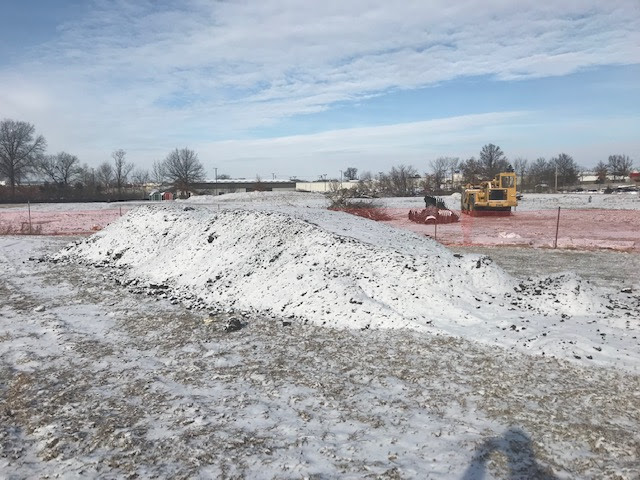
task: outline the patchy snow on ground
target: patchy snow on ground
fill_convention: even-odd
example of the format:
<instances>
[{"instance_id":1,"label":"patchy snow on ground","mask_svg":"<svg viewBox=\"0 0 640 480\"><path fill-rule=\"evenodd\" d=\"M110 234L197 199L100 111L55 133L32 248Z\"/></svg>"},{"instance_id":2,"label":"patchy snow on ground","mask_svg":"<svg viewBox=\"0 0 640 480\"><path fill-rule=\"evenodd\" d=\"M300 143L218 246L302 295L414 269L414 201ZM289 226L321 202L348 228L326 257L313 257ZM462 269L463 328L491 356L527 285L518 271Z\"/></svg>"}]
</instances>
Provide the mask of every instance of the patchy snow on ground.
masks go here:
<instances>
[{"instance_id":1,"label":"patchy snow on ground","mask_svg":"<svg viewBox=\"0 0 640 480\"><path fill-rule=\"evenodd\" d=\"M631 299L625 304L569 273L517 282L485 256L455 255L431 239L340 212L284 207L275 210L213 210L180 204L156 208L141 207L90 238L59 253L55 260L72 259L116 269L124 282L170 292L176 298L201 308L225 308L341 328L413 328L428 332L456 335L561 358L586 359L598 364L614 364L637 371L640 342L627 334L637 332L640 315ZM601 334L607 332L605 349Z\"/></svg>"},{"instance_id":2,"label":"patchy snow on ground","mask_svg":"<svg viewBox=\"0 0 640 480\"><path fill-rule=\"evenodd\" d=\"M475 253L488 256L508 272L518 278L523 278L548 275L572 271L595 286L618 290L629 289L635 292L640 291L640 255L636 253L601 250L594 251L555 249L547 249L541 250L510 246L492 246L488 247L472 246L451 246L451 250L458 253Z\"/></svg>"},{"instance_id":3,"label":"patchy snow on ground","mask_svg":"<svg viewBox=\"0 0 640 480\"><path fill-rule=\"evenodd\" d=\"M524 194L523 198L518 201L517 211L530 211L561 208L564 209L583 209L628 210L640 210L640 197L635 193L619 193L607 194L582 192L569 194L565 193L559 194Z\"/></svg>"},{"instance_id":4,"label":"patchy snow on ground","mask_svg":"<svg viewBox=\"0 0 640 480\"><path fill-rule=\"evenodd\" d=\"M635 289L596 286L569 271L523 279L508 274L483 254L454 253L426 236L326 209L326 199L320 195L255 193L193 198L186 202L138 207L94 235L67 245L51 237L0 237L0 373L0 470L6 477L131 478L635 478L640 468L640 375L640 297ZM227 331L233 320L240 330Z\"/></svg>"}]
</instances>

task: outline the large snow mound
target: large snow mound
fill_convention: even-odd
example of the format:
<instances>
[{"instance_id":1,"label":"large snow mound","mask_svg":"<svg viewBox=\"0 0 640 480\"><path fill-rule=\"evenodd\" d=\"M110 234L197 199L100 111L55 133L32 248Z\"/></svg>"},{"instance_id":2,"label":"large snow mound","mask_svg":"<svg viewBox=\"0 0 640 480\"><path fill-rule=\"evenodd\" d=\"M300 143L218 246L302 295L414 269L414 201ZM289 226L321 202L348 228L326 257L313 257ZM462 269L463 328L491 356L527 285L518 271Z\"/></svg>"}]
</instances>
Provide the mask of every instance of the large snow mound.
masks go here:
<instances>
[{"instance_id":1,"label":"large snow mound","mask_svg":"<svg viewBox=\"0 0 640 480\"><path fill-rule=\"evenodd\" d=\"M61 252L57 259L75 258L91 264L117 267L127 278L162 286L177 297L201 306L267 314L278 317L295 318L323 325L354 328L393 328L408 327L462 334L468 326L514 316L521 311L571 315L593 313L604 308L601 300L578 278L568 275L520 284L485 257L456 255L430 239L346 214L323 210L307 211L213 210L181 204L176 206L140 207L88 239Z\"/></svg>"}]
</instances>

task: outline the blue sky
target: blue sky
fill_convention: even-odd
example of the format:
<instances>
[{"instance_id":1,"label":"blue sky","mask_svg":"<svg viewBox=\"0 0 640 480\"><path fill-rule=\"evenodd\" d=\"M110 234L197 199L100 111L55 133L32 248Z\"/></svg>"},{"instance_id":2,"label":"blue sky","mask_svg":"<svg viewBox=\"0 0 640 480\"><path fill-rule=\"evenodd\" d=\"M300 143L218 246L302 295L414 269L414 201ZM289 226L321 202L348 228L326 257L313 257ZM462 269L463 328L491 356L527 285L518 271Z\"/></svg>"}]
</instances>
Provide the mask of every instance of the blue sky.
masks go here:
<instances>
[{"instance_id":1,"label":"blue sky","mask_svg":"<svg viewBox=\"0 0 640 480\"><path fill-rule=\"evenodd\" d=\"M92 167L110 159L110 152L121 147L138 167L147 168L174 148L188 146L196 151L211 177L215 168L236 177L316 178L325 172L330 177L351 166L363 171L386 171L398 164L411 164L421 173L429 170L429 162L440 156L470 157L488 143L500 145L509 158L549 158L565 151L587 168L615 153L628 154L640 168L640 4L637 0L544 2L524 0L448 1L409 0L396 4L387 1L309 2L274 0L250 2L90 0L82 1L7 0L0 18L0 117L29 121L47 138L50 152L68 151Z\"/></svg>"}]
</instances>

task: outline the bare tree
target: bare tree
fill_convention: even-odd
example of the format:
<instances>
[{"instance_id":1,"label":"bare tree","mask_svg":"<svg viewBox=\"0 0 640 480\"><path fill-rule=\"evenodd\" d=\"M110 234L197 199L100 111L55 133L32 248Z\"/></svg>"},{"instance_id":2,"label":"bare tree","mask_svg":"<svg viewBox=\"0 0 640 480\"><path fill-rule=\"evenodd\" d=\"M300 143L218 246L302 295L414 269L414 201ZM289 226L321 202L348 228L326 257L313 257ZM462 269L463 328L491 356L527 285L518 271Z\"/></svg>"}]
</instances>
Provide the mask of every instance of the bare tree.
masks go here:
<instances>
[{"instance_id":1,"label":"bare tree","mask_svg":"<svg viewBox=\"0 0 640 480\"><path fill-rule=\"evenodd\" d=\"M163 163L163 169L167 178L176 188L183 195L188 194L190 188L193 183L204 179L204 169L195 152L187 148L179 149L175 148L165 159ZM256 183L259 183L257 179Z\"/></svg>"},{"instance_id":2,"label":"bare tree","mask_svg":"<svg viewBox=\"0 0 640 480\"><path fill-rule=\"evenodd\" d=\"M79 161L78 157L65 152L61 152L54 155L46 155L41 157L36 163L36 168L43 176L59 186L65 188L69 186L80 172Z\"/></svg>"},{"instance_id":3,"label":"bare tree","mask_svg":"<svg viewBox=\"0 0 640 480\"><path fill-rule=\"evenodd\" d=\"M565 153L561 153L556 157L552 158L551 162L556 169L557 167L557 173L553 172L557 175L558 184L564 187L575 184L577 182L579 175L579 169L576 163L572 157Z\"/></svg>"},{"instance_id":4,"label":"bare tree","mask_svg":"<svg viewBox=\"0 0 640 480\"><path fill-rule=\"evenodd\" d=\"M94 168L90 167L86 164L84 164L78 168L78 180L83 186L87 190L95 193L98 181L96 171Z\"/></svg>"},{"instance_id":5,"label":"bare tree","mask_svg":"<svg viewBox=\"0 0 640 480\"><path fill-rule=\"evenodd\" d=\"M358 185L356 189L358 195L363 196L374 196L377 192L378 186L374 180L372 173L369 171L364 171L359 175Z\"/></svg>"},{"instance_id":6,"label":"bare tree","mask_svg":"<svg viewBox=\"0 0 640 480\"><path fill-rule=\"evenodd\" d=\"M96 172L96 176L99 184L105 189L109 189L113 183L114 175L113 168L110 163L106 161L100 164Z\"/></svg>"},{"instance_id":7,"label":"bare tree","mask_svg":"<svg viewBox=\"0 0 640 480\"><path fill-rule=\"evenodd\" d=\"M531 165L529 169L529 176L530 184L534 186L534 188L541 187L544 185L548 186L552 184L555 172L555 166L543 157L538 157Z\"/></svg>"},{"instance_id":8,"label":"bare tree","mask_svg":"<svg viewBox=\"0 0 640 480\"><path fill-rule=\"evenodd\" d=\"M357 179L357 173L358 169L353 167L348 167L344 172L344 179L348 181L355 180Z\"/></svg>"},{"instance_id":9,"label":"bare tree","mask_svg":"<svg viewBox=\"0 0 640 480\"><path fill-rule=\"evenodd\" d=\"M479 160L472 156L461 164L461 169L464 181L468 183L475 184L479 183L479 182L483 176L483 169L481 164Z\"/></svg>"},{"instance_id":10,"label":"bare tree","mask_svg":"<svg viewBox=\"0 0 640 480\"><path fill-rule=\"evenodd\" d=\"M400 165L396 167L394 166L388 174L380 174L380 181L382 192L388 195L399 196L410 196L414 195L414 191L417 186L417 183L420 177L413 166Z\"/></svg>"},{"instance_id":11,"label":"bare tree","mask_svg":"<svg viewBox=\"0 0 640 480\"><path fill-rule=\"evenodd\" d=\"M0 122L0 178L6 178L11 186L12 197L15 195L15 187L20 184L21 180L32 170L37 159L43 154L46 147L46 141L42 135L35 135L35 127L30 123L5 119Z\"/></svg>"},{"instance_id":12,"label":"bare tree","mask_svg":"<svg viewBox=\"0 0 640 480\"><path fill-rule=\"evenodd\" d=\"M369 171L365 171L361 173L359 180L362 181L371 181L373 180L373 176L371 172Z\"/></svg>"},{"instance_id":13,"label":"bare tree","mask_svg":"<svg viewBox=\"0 0 640 480\"><path fill-rule=\"evenodd\" d=\"M164 161L154 161L152 168L151 175L152 180L157 184L161 184L165 181L167 174L166 174Z\"/></svg>"},{"instance_id":14,"label":"bare tree","mask_svg":"<svg viewBox=\"0 0 640 480\"><path fill-rule=\"evenodd\" d=\"M493 179L497 173L502 172L507 170L509 166L508 162L500 147L493 144L488 144L482 147L480 155L480 163L483 169L483 174L486 179Z\"/></svg>"},{"instance_id":15,"label":"bare tree","mask_svg":"<svg viewBox=\"0 0 640 480\"><path fill-rule=\"evenodd\" d=\"M596 166L594 170L596 177L596 183L603 184L606 182L608 173L609 173L609 168L608 164L601 160Z\"/></svg>"},{"instance_id":16,"label":"bare tree","mask_svg":"<svg viewBox=\"0 0 640 480\"><path fill-rule=\"evenodd\" d=\"M516 157L513 162L514 170L518 179L521 188L524 188L526 184L526 177L528 170L528 160L520 157Z\"/></svg>"},{"instance_id":17,"label":"bare tree","mask_svg":"<svg viewBox=\"0 0 640 480\"><path fill-rule=\"evenodd\" d=\"M260 175L258 174L256 177L254 185L254 191L261 192L261 191L265 191L265 186L263 181Z\"/></svg>"},{"instance_id":18,"label":"bare tree","mask_svg":"<svg viewBox=\"0 0 640 480\"><path fill-rule=\"evenodd\" d=\"M127 182L128 176L134 168L134 164L125 162L126 151L119 149L112 153L112 157L114 161L114 167L113 171L114 175L114 182L118 192L118 196L121 197L123 189Z\"/></svg>"},{"instance_id":19,"label":"bare tree","mask_svg":"<svg viewBox=\"0 0 640 480\"><path fill-rule=\"evenodd\" d=\"M138 186L143 186L150 181L150 176L148 170L141 169L137 169L132 172L131 177L133 183Z\"/></svg>"},{"instance_id":20,"label":"bare tree","mask_svg":"<svg viewBox=\"0 0 640 480\"><path fill-rule=\"evenodd\" d=\"M608 158L608 164L610 173L614 176L614 180L621 176L623 178L629 175L633 162L627 155L615 154L617 155L610 155Z\"/></svg>"},{"instance_id":21,"label":"bare tree","mask_svg":"<svg viewBox=\"0 0 640 480\"><path fill-rule=\"evenodd\" d=\"M450 177L450 184L452 189L453 189L455 177L455 173L459 173L461 166L461 162L459 157L448 157L447 156L449 165L448 166Z\"/></svg>"},{"instance_id":22,"label":"bare tree","mask_svg":"<svg viewBox=\"0 0 640 480\"><path fill-rule=\"evenodd\" d=\"M430 183L435 191L438 193L441 191L445 182L449 168L450 162L450 157L439 157L430 162L431 170L433 175L432 175Z\"/></svg>"}]
</instances>

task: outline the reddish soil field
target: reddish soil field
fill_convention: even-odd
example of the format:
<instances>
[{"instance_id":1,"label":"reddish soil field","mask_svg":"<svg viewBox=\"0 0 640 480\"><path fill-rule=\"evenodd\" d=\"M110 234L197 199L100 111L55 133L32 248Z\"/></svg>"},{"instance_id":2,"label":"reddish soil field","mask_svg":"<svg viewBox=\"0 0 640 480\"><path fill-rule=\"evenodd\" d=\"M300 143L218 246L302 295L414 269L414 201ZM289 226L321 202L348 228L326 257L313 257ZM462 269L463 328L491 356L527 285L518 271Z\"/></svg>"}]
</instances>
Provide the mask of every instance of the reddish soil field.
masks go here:
<instances>
[{"instance_id":1,"label":"reddish soil field","mask_svg":"<svg viewBox=\"0 0 640 480\"><path fill-rule=\"evenodd\" d=\"M547 210L515 212L505 217L473 217L462 214L458 223L438 225L421 225L408 220L408 210L400 209L384 209L385 214L393 218L385 223L433 237L445 245L474 245L491 246L500 245L523 246L554 248L558 216L558 210ZM560 212L557 244L557 248L582 249L592 250L601 249L640 252L640 210L601 210L595 209L583 210L567 209Z\"/></svg>"},{"instance_id":2,"label":"reddish soil field","mask_svg":"<svg viewBox=\"0 0 640 480\"><path fill-rule=\"evenodd\" d=\"M412 222L408 219L409 208L377 208L373 209L358 210L358 215L431 237L446 245L487 246L501 245L554 248L558 210L518 211L507 217L472 217L462 214L458 223L435 225L425 225ZM557 247L567 249L592 250L607 249L640 253L640 210L563 209L560 214ZM127 211L118 209L55 211L31 211L31 225L28 210L0 209L0 234L86 235L98 231Z\"/></svg>"},{"instance_id":3,"label":"reddish soil field","mask_svg":"<svg viewBox=\"0 0 640 480\"><path fill-rule=\"evenodd\" d=\"M119 209L85 210L74 210L66 212L56 211L36 211L32 210L30 214L26 209L17 210L12 209L0 210L0 234L8 235L19 234L66 235L86 235L94 233L124 214L127 210Z\"/></svg>"}]
</instances>

